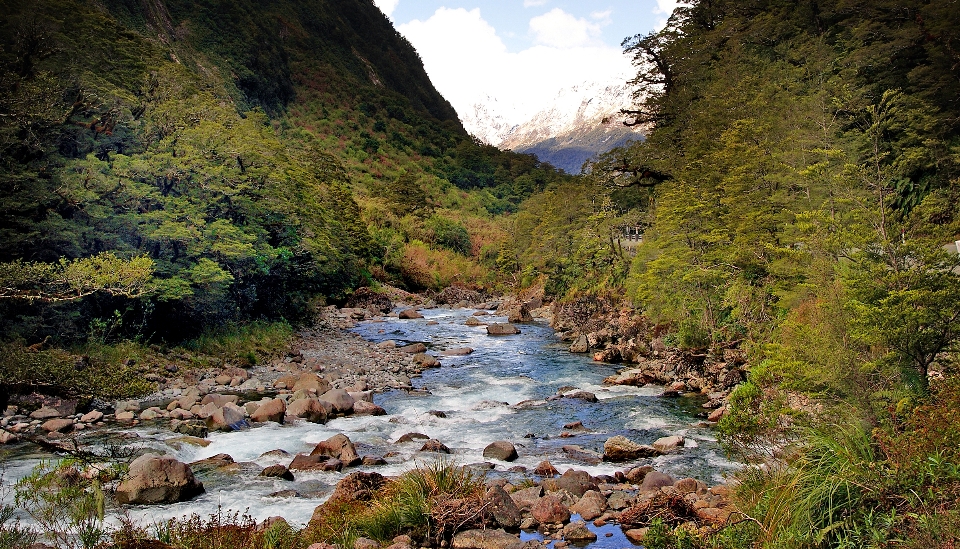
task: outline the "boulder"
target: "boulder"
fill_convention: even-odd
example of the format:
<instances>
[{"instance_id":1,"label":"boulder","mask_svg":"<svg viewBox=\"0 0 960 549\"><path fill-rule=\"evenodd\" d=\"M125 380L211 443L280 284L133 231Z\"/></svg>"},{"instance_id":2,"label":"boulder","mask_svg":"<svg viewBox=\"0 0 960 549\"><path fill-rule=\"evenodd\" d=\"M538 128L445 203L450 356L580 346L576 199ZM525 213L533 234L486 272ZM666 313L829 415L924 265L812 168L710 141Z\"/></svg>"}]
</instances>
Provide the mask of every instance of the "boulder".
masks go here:
<instances>
[{"instance_id":1,"label":"boulder","mask_svg":"<svg viewBox=\"0 0 960 549\"><path fill-rule=\"evenodd\" d=\"M460 532L453 536L452 545L452 549L519 549L521 545L519 538L502 530L486 529L475 529Z\"/></svg>"},{"instance_id":2,"label":"boulder","mask_svg":"<svg viewBox=\"0 0 960 549\"><path fill-rule=\"evenodd\" d=\"M424 353L427 351L427 347L423 343L419 343L410 344L399 348L400 351L409 354L414 354Z\"/></svg>"},{"instance_id":3,"label":"boulder","mask_svg":"<svg viewBox=\"0 0 960 549\"><path fill-rule=\"evenodd\" d=\"M508 314L508 322L513 323L518 323L533 322L534 320L530 312L524 305L520 307L512 310Z\"/></svg>"},{"instance_id":4,"label":"boulder","mask_svg":"<svg viewBox=\"0 0 960 549\"><path fill-rule=\"evenodd\" d=\"M306 399L295 400L286 407L285 415L288 417L304 419L313 423L325 423L328 416L326 408L321 404L317 398L304 398Z\"/></svg>"},{"instance_id":5,"label":"boulder","mask_svg":"<svg viewBox=\"0 0 960 549\"><path fill-rule=\"evenodd\" d=\"M255 422L270 422L283 423L287 408L284 399L276 398L263 403L250 415L250 419Z\"/></svg>"},{"instance_id":6,"label":"boulder","mask_svg":"<svg viewBox=\"0 0 960 549\"><path fill-rule=\"evenodd\" d=\"M353 411L354 415L366 415L381 416L386 415L386 411L381 407L376 405L371 402L360 400L355 400L353 407Z\"/></svg>"},{"instance_id":7,"label":"boulder","mask_svg":"<svg viewBox=\"0 0 960 549\"><path fill-rule=\"evenodd\" d=\"M615 510L620 510L625 509L633 505L634 501L630 494L624 491L617 490L612 492L610 496L607 499L607 508Z\"/></svg>"},{"instance_id":8,"label":"boulder","mask_svg":"<svg viewBox=\"0 0 960 549\"><path fill-rule=\"evenodd\" d=\"M439 367L441 364L437 358L429 354L425 353L418 353L413 356L414 362L420 366L424 368L432 368Z\"/></svg>"},{"instance_id":9,"label":"boulder","mask_svg":"<svg viewBox=\"0 0 960 549\"><path fill-rule=\"evenodd\" d=\"M402 311L398 314L399 319L420 319L424 318L422 314L420 314L416 309L410 308Z\"/></svg>"},{"instance_id":10,"label":"boulder","mask_svg":"<svg viewBox=\"0 0 960 549\"><path fill-rule=\"evenodd\" d=\"M55 419L50 419L42 424L40 428L49 433L66 433L72 431L75 426L72 419L62 418Z\"/></svg>"},{"instance_id":11,"label":"boulder","mask_svg":"<svg viewBox=\"0 0 960 549\"><path fill-rule=\"evenodd\" d=\"M490 514L499 525L506 528L515 528L519 526L522 518L520 510L508 494L499 485L494 485L489 488L486 493L484 499L484 504Z\"/></svg>"},{"instance_id":12,"label":"boulder","mask_svg":"<svg viewBox=\"0 0 960 549\"><path fill-rule=\"evenodd\" d=\"M439 353L443 356L466 356L473 353L474 349L467 347L463 347L461 348L455 348L442 351Z\"/></svg>"},{"instance_id":13,"label":"boulder","mask_svg":"<svg viewBox=\"0 0 960 549\"><path fill-rule=\"evenodd\" d=\"M203 439L207 436L209 431L204 422L197 420L190 421L183 421L173 430L184 435Z\"/></svg>"},{"instance_id":14,"label":"boulder","mask_svg":"<svg viewBox=\"0 0 960 549\"><path fill-rule=\"evenodd\" d=\"M552 465L550 461L545 460L540 462L534 470L534 474L543 477L552 478L559 475L559 471Z\"/></svg>"},{"instance_id":15,"label":"boulder","mask_svg":"<svg viewBox=\"0 0 960 549\"><path fill-rule=\"evenodd\" d=\"M646 541L646 537L650 528L644 526L643 528L631 529L626 530L624 533L628 540L636 544L640 544Z\"/></svg>"},{"instance_id":16,"label":"boulder","mask_svg":"<svg viewBox=\"0 0 960 549\"><path fill-rule=\"evenodd\" d=\"M438 440L434 439L429 439L423 445L420 450L422 452L430 452L447 454L451 453L450 449Z\"/></svg>"},{"instance_id":17,"label":"boulder","mask_svg":"<svg viewBox=\"0 0 960 549\"><path fill-rule=\"evenodd\" d=\"M684 445L684 439L682 436L674 435L675 436L661 437L655 441L652 446L659 451L665 453L676 449Z\"/></svg>"},{"instance_id":18,"label":"boulder","mask_svg":"<svg viewBox=\"0 0 960 549\"><path fill-rule=\"evenodd\" d=\"M542 524L556 524L568 522L571 515L569 510L558 496L549 493L538 500L531 510L532 517Z\"/></svg>"},{"instance_id":19,"label":"boulder","mask_svg":"<svg viewBox=\"0 0 960 549\"><path fill-rule=\"evenodd\" d=\"M276 464L267 467L260 472L258 476L274 478L279 478L284 480L293 481L294 477L288 468L280 464Z\"/></svg>"},{"instance_id":20,"label":"boulder","mask_svg":"<svg viewBox=\"0 0 960 549\"><path fill-rule=\"evenodd\" d=\"M20 439L17 435L6 430L0 430L0 445L5 444L10 444L18 441Z\"/></svg>"},{"instance_id":21,"label":"boulder","mask_svg":"<svg viewBox=\"0 0 960 549\"><path fill-rule=\"evenodd\" d=\"M465 325L468 326L482 326L486 324L475 317L471 316L466 320Z\"/></svg>"},{"instance_id":22,"label":"boulder","mask_svg":"<svg viewBox=\"0 0 960 549\"><path fill-rule=\"evenodd\" d=\"M333 405L333 409L337 412L344 413L348 413L352 412L355 401L345 389L333 389L324 393L319 397L321 401L326 401Z\"/></svg>"},{"instance_id":23,"label":"boulder","mask_svg":"<svg viewBox=\"0 0 960 549\"><path fill-rule=\"evenodd\" d=\"M484 458L501 460L502 461L513 461L518 458L518 454L514 445L508 441L500 440L502 441L496 441L485 447L482 454Z\"/></svg>"},{"instance_id":24,"label":"boulder","mask_svg":"<svg viewBox=\"0 0 960 549\"><path fill-rule=\"evenodd\" d=\"M188 500L204 492L203 484L196 480L189 466L169 456L160 456L153 454L146 454L131 462L126 479L122 481L116 490L117 501L122 504L149 504L172 503Z\"/></svg>"},{"instance_id":25,"label":"boulder","mask_svg":"<svg viewBox=\"0 0 960 549\"><path fill-rule=\"evenodd\" d=\"M603 461L620 462L631 461L643 458L654 457L660 455L660 451L653 447L639 444L630 440L623 436L618 435L608 439L604 444L604 448Z\"/></svg>"},{"instance_id":26,"label":"boulder","mask_svg":"<svg viewBox=\"0 0 960 549\"><path fill-rule=\"evenodd\" d=\"M62 417L63 415L60 411L53 407L49 406L43 406L29 414L30 419L45 420Z\"/></svg>"},{"instance_id":27,"label":"boulder","mask_svg":"<svg viewBox=\"0 0 960 549\"><path fill-rule=\"evenodd\" d=\"M327 503L344 503L358 501L368 501L373 498L374 494L386 484L386 479L378 473L374 472L355 472L348 475L339 482Z\"/></svg>"},{"instance_id":28,"label":"boulder","mask_svg":"<svg viewBox=\"0 0 960 549\"><path fill-rule=\"evenodd\" d=\"M572 458L587 464L594 465L599 464L602 460L602 456L590 450L585 449L578 445L565 445L560 448L565 454Z\"/></svg>"},{"instance_id":29,"label":"boulder","mask_svg":"<svg viewBox=\"0 0 960 549\"><path fill-rule=\"evenodd\" d=\"M428 440L431 438L424 434L416 432L412 432L402 435L395 443L397 444L416 441L417 440Z\"/></svg>"},{"instance_id":30,"label":"boulder","mask_svg":"<svg viewBox=\"0 0 960 549\"><path fill-rule=\"evenodd\" d=\"M543 490L541 486L534 486L529 488L518 490L510 494L511 499L518 508L524 511L530 511L539 500L543 494Z\"/></svg>"},{"instance_id":31,"label":"boulder","mask_svg":"<svg viewBox=\"0 0 960 549\"><path fill-rule=\"evenodd\" d=\"M232 403L228 403L223 407L218 409L206 419L207 427L211 430L234 431L249 427L243 409Z\"/></svg>"},{"instance_id":32,"label":"boulder","mask_svg":"<svg viewBox=\"0 0 960 549\"><path fill-rule=\"evenodd\" d=\"M579 501L570 508L571 512L579 514L585 520L593 520L599 517L606 511L607 505L607 499L596 490L589 490L581 497Z\"/></svg>"},{"instance_id":33,"label":"boulder","mask_svg":"<svg viewBox=\"0 0 960 549\"><path fill-rule=\"evenodd\" d=\"M352 466L360 464L361 460L354 445L346 435L338 434L317 444L310 455L313 456L328 456L339 460L347 466Z\"/></svg>"},{"instance_id":34,"label":"boulder","mask_svg":"<svg viewBox=\"0 0 960 549\"><path fill-rule=\"evenodd\" d=\"M300 375L297 380L290 389L295 392L301 390L302 390L316 394L323 394L331 389L330 383L324 378L312 372L308 372Z\"/></svg>"},{"instance_id":35,"label":"boulder","mask_svg":"<svg viewBox=\"0 0 960 549\"><path fill-rule=\"evenodd\" d=\"M289 470L307 470L320 470L324 464L331 459L326 456L314 455L297 454L288 466Z\"/></svg>"},{"instance_id":36,"label":"boulder","mask_svg":"<svg viewBox=\"0 0 960 549\"><path fill-rule=\"evenodd\" d=\"M353 549L380 549L380 544L374 540L368 538L360 537L355 540L353 547Z\"/></svg>"},{"instance_id":37,"label":"boulder","mask_svg":"<svg viewBox=\"0 0 960 549\"><path fill-rule=\"evenodd\" d=\"M723 418L726 413L726 407L722 407L718 408L710 413L707 419L711 422L719 422Z\"/></svg>"},{"instance_id":38,"label":"boulder","mask_svg":"<svg viewBox=\"0 0 960 549\"><path fill-rule=\"evenodd\" d=\"M489 324L486 328L488 335L493 335L497 336L502 335L510 335L519 334L520 332L518 328L512 324L506 323L495 323L493 324Z\"/></svg>"},{"instance_id":39,"label":"boulder","mask_svg":"<svg viewBox=\"0 0 960 549\"><path fill-rule=\"evenodd\" d=\"M669 475L656 471L651 471L645 475L639 489L640 493L655 491L662 487L671 486L675 483L675 479Z\"/></svg>"},{"instance_id":40,"label":"boulder","mask_svg":"<svg viewBox=\"0 0 960 549\"><path fill-rule=\"evenodd\" d=\"M542 484L545 490L552 492L558 492L565 491L577 497L583 496L587 491L594 490L599 490L598 485L588 472L574 469L568 469L559 478L551 479L545 479Z\"/></svg>"},{"instance_id":41,"label":"boulder","mask_svg":"<svg viewBox=\"0 0 960 549\"><path fill-rule=\"evenodd\" d=\"M589 530L583 520L568 523L563 529L562 532L563 539L572 542L592 542L597 540L597 535Z\"/></svg>"},{"instance_id":42,"label":"boulder","mask_svg":"<svg viewBox=\"0 0 960 549\"><path fill-rule=\"evenodd\" d=\"M569 393L563 395L564 398L569 398L582 400L586 402L593 403L597 403L598 400L595 394L587 391L577 391Z\"/></svg>"},{"instance_id":43,"label":"boulder","mask_svg":"<svg viewBox=\"0 0 960 549\"><path fill-rule=\"evenodd\" d=\"M589 341L585 335L580 335L570 346L569 352L574 353L587 353L589 349Z\"/></svg>"},{"instance_id":44,"label":"boulder","mask_svg":"<svg viewBox=\"0 0 960 549\"><path fill-rule=\"evenodd\" d=\"M229 403L236 404L239 399L237 395L226 395L215 393L210 393L205 395L200 402L201 405L212 403L217 407L222 407Z\"/></svg>"},{"instance_id":45,"label":"boulder","mask_svg":"<svg viewBox=\"0 0 960 549\"><path fill-rule=\"evenodd\" d=\"M80 421L86 423L94 423L100 421L104 415L101 411L97 410L92 410L80 417Z\"/></svg>"}]
</instances>

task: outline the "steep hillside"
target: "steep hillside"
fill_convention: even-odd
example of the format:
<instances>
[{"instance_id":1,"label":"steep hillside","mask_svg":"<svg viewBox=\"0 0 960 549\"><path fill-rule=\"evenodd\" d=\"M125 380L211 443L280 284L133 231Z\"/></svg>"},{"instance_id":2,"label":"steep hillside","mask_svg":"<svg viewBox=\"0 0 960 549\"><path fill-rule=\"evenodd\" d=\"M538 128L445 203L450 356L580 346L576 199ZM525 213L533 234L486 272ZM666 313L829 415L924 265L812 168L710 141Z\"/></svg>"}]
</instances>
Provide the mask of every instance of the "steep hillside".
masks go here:
<instances>
[{"instance_id":1,"label":"steep hillside","mask_svg":"<svg viewBox=\"0 0 960 549\"><path fill-rule=\"evenodd\" d=\"M0 1L0 168L0 258L4 288L0 309L4 335L34 341L49 335L64 341L84 340L98 325L112 338L143 334L176 339L213 325L262 317L295 319L307 314L314 299L342 299L358 286L384 280L419 289L440 287L464 275L474 284L496 284L495 262L504 234L498 214L515 210L522 199L561 176L535 159L476 144L461 127L453 110L432 86L415 51L369 0L251 2L104 1L43 0L35 3Z\"/></svg>"}]
</instances>

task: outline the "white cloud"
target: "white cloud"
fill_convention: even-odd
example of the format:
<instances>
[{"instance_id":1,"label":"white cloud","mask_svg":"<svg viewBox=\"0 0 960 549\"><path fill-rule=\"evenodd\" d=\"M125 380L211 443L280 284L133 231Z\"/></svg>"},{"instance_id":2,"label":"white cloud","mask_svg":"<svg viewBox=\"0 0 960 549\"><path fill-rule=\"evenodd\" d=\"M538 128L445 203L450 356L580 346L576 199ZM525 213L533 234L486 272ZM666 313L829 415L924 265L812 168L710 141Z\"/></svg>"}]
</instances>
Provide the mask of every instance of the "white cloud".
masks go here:
<instances>
[{"instance_id":1,"label":"white cloud","mask_svg":"<svg viewBox=\"0 0 960 549\"><path fill-rule=\"evenodd\" d=\"M548 0L524 0L523 4L525 8L542 6L548 3Z\"/></svg>"},{"instance_id":2,"label":"white cloud","mask_svg":"<svg viewBox=\"0 0 960 549\"><path fill-rule=\"evenodd\" d=\"M657 30L663 29L666 25L669 17L677 6L678 7L681 2L677 0L657 0L657 7L653 9L653 13L665 15L665 18L658 19L656 26Z\"/></svg>"},{"instance_id":3,"label":"white cloud","mask_svg":"<svg viewBox=\"0 0 960 549\"><path fill-rule=\"evenodd\" d=\"M587 46L595 42L601 31L601 25L581 18L577 18L559 8L555 8L549 12L543 15L530 19L530 30L538 44L559 48Z\"/></svg>"},{"instance_id":4,"label":"white cloud","mask_svg":"<svg viewBox=\"0 0 960 549\"><path fill-rule=\"evenodd\" d=\"M386 15L390 17L398 4L400 0L374 0L375 5Z\"/></svg>"},{"instance_id":5,"label":"white cloud","mask_svg":"<svg viewBox=\"0 0 960 549\"><path fill-rule=\"evenodd\" d=\"M598 21L603 25L609 24L611 21L612 10L601 11L593 12L590 15L591 18Z\"/></svg>"},{"instance_id":6,"label":"white cloud","mask_svg":"<svg viewBox=\"0 0 960 549\"><path fill-rule=\"evenodd\" d=\"M415 20L399 26L398 30L409 39L417 50L433 83L462 115L484 98L492 97L514 117L517 124L541 109L544 98L553 98L560 89L587 82L622 83L628 80L633 67L620 49L594 43L589 32L580 27L586 37L575 48L566 40L563 47L541 44L516 53L510 52L493 27L482 18L480 10L439 8L427 21Z\"/></svg>"}]
</instances>

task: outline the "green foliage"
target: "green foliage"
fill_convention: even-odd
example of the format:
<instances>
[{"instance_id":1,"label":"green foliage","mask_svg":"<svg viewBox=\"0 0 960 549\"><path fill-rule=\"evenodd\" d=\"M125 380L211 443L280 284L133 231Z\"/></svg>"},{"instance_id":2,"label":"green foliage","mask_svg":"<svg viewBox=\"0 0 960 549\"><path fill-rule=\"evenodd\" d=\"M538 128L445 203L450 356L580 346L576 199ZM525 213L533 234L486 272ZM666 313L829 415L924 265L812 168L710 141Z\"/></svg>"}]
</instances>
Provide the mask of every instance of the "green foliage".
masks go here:
<instances>
[{"instance_id":1,"label":"green foliage","mask_svg":"<svg viewBox=\"0 0 960 549\"><path fill-rule=\"evenodd\" d=\"M470 236L465 226L451 219L438 215L433 215L424 222L424 228L428 241L461 254L466 255L470 253L472 248L470 240Z\"/></svg>"},{"instance_id":2,"label":"green foliage","mask_svg":"<svg viewBox=\"0 0 960 549\"><path fill-rule=\"evenodd\" d=\"M70 261L65 259L56 264L49 264L17 260L11 263L0 263L0 299L10 299L39 300L48 302L77 300L97 292L130 298L145 296L152 292L151 280L154 266L152 259L143 256L127 260L119 259L111 252L105 252L92 257Z\"/></svg>"},{"instance_id":3,"label":"green foliage","mask_svg":"<svg viewBox=\"0 0 960 549\"><path fill-rule=\"evenodd\" d=\"M293 337L293 328L287 322L275 322L271 323L259 321L240 325L230 325L215 329L209 329L198 337L184 343L183 347L188 350L215 358L223 365L228 363L248 367L261 364L275 357L288 347Z\"/></svg>"}]
</instances>

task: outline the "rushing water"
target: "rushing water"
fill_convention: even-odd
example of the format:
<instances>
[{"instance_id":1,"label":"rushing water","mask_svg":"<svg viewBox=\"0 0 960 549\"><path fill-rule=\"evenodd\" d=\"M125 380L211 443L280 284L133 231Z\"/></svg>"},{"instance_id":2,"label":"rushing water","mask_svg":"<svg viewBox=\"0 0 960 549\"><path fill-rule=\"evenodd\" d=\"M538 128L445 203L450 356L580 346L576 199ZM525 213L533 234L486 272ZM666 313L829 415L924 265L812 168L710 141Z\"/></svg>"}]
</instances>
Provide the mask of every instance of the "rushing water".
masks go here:
<instances>
[{"instance_id":1,"label":"rushing water","mask_svg":"<svg viewBox=\"0 0 960 549\"><path fill-rule=\"evenodd\" d=\"M681 452L644 461L678 478L690 476L717 483L738 465L725 459L710 429L701 425L699 399L659 399L660 388L604 387L601 380L615 372L614 366L595 363L585 356L569 354L550 328L540 323L522 325L520 335L492 337L483 328L464 325L473 310L423 310L424 319L363 322L353 330L371 341L395 340L399 344L422 342L433 352L468 346L476 351L463 357L441 357L443 367L427 371L412 383L422 392L391 391L374 397L389 415L339 418L323 425L302 422L283 425L272 424L238 432L210 434L208 447L167 444L178 435L156 427L130 428L140 446L168 452L187 463L225 452L242 464L229 471L200 471L207 493L191 501L172 505L131 508L131 515L146 523L191 513L210 514L220 505L224 510L245 511L259 520L279 514L293 524L305 524L318 504L345 473L323 472L295 472L295 482L256 477L257 467L243 465L244 461L261 467L290 461L294 453L310 451L317 442L343 432L357 445L360 455L387 455L388 465L368 469L394 475L435 456L418 452L423 441L394 444L404 433L419 432L441 441L453 451L455 461L463 465L487 461L482 456L483 447L496 440L509 440L516 445L521 458L511 463L497 462L495 475L518 465L533 469L541 460L548 459L562 472L572 467L598 474L611 474L625 465L603 463L589 466L566 455L561 446L572 444L601 453L604 440L618 433L640 443L650 443L662 436L681 433L687 441ZM546 400L562 387L575 387L596 394L598 404L570 398ZM36 459L24 454L7 468L8 479L21 476ZM572 438L560 438L564 424L580 420L588 431L571 431ZM277 448L289 452L290 456L262 455ZM284 490L298 492L300 497L269 495ZM445 418L434 415L429 411L444 411ZM504 320L487 315L486 321Z\"/></svg>"}]
</instances>

